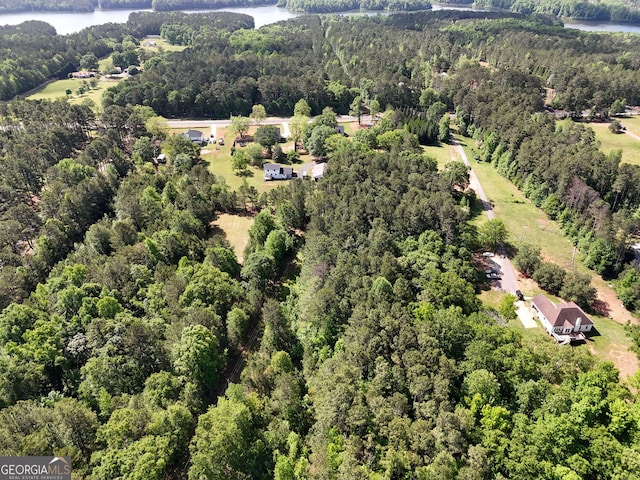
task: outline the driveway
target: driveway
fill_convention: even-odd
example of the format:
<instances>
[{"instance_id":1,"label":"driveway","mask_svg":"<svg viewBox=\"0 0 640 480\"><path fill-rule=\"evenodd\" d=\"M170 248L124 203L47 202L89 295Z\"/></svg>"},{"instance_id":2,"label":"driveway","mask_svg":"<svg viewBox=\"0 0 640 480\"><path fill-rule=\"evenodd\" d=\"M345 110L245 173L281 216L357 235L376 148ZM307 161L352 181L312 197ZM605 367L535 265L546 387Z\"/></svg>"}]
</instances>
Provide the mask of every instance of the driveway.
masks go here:
<instances>
[{"instance_id":1,"label":"driveway","mask_svg":"<svg viewBox=\"0 0 640 480\"><path fill-rule=\"evenodd\" d=\"M503 246L498 254L491 259L500 266L501 278L496 282L500 289L513 294L519 287L517 274L511 262L504 252ZM453 144L462 160L470 169L469 173L470 177L470 187L476 192L482 203L486 214L489 219L495 219L495 214L491 205L486 196L479 181L468 160L465 152L456 137L452 135L451 138Z\"/></svg>"},{"instance_id":2,"label":"driveway","mask_svg":"<svg viewBox=\"0 0 640 480\"><path fill-rule=\"evenodd\" d=\"M533 314L533 311L527 306L525 302L521 301L515 301L516 313L523 326L527 329L537 328L538 325Z\"/></svg>"}]
</instances>

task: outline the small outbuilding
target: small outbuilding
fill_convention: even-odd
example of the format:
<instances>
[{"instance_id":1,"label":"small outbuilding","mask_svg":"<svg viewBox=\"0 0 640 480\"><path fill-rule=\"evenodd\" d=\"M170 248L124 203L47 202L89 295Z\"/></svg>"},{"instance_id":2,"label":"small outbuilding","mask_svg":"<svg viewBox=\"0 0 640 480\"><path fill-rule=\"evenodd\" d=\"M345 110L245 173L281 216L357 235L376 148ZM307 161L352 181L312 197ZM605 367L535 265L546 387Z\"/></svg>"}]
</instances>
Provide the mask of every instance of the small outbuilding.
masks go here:
<instances>
[{"instance_id":1,"label":"small outbuilding","mask_svg":"<svg viewBox=\"0 0 640 480\"><path fill-rule=\"evenodd\" d=\"M317 180L323 177L326 172L327 164L322 162L311 162L301 165L298 174L298 178L311 178Z\"/></svg>"}]
</instances>

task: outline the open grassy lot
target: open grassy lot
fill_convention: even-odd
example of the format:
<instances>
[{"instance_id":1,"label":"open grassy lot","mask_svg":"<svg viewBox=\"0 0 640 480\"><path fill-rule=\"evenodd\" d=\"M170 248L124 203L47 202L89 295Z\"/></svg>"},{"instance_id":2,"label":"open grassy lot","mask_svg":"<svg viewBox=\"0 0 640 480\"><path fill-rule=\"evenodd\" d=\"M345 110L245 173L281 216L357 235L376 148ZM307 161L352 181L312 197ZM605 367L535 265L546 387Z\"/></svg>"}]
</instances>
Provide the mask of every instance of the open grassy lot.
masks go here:
<instances>
[{"instance_id":1,"label":"open grassy lot","mask_svg":"<svg viewBox=\"0 0 640 480\"><path fill-rule=\"evenodd\" d=\"M622 150L622 162L638 165L640 165L640 141L630 135L620 134L613 134L608 130L609 123L594 123L587 124L594 132L597 140L600 144L600 150L607 154L614 150ZM630 132L640 136L640 118L635 117L626 117L618 119L626 128ZM557 125L565 125L572 121L568 119L557 121Z\"/></svg>"},{"instance_id":2,"label":"open grassy lot","mask_svg":"<svg viewBox=\"0 0 640 480\"><path fill-rule=\"evenodd\" d=\"M164 40L160 38L152 38L146 37L140 41L140 47L153 52L164 51L183 51L187 46L172 45Z\"/></svg>"},{"instance_id":3,"label":"open grassy lot","mask_svg":"<svg viewBox=\"0 0 640 480\"><path fill-rule=\"evenodd\" d=\"M620 371L623 378L628 377L636 373L639 367L639 363L637 355L630 350L632 343L631 339L627 336L623 326L612 320L605 318L591 315L591 316L598 334L592 336L587 340L587 344L590 350L603 360L612 362Z\"/></svg>"},{"instance_id":4,"label":"open grassy lot","mask_svg":"<svg viewBox=\"0 0 640 480\"><path fill-rule=\"evenodd\" d=\"M424 146L422 147L425 154L432 157L437 161L438 167L441 170L447 162L452 161L452 149L451 145L447 144L441 144L437 146Z\"/></svg>"},{"instance_id":5,"label":"open grassy lot","mask_svg":"<svg viewBox=\"0 0 640 480\"><path fill-rule=\"evenodd\" d=\"M631 116L623 117L618 117L618 120L630 131L635 134L640 136L640 116L636 115Z\"/></svg>"},{"instance_id":6,"label":"open grassy lot","mask_svg":"<svg viewBox=\"0 0 640 480\"><path fill-rule=\"evenodd\" d=\"M35 90L25 98L32 100L42 100L40 99L55 100L61 98L68 98L71 103L80 104L90 99L98 108L101 104L101 99L103 94L106 89L117 84L119 80L99 78L95 87L81 95L78 94L78 89L84 80L78 79L66 79L53 81ZM73 93L69 96L65 93L68 88Z\"/></svg>"},{"instance_id":7,"label":"open grassy lot","mask_svg":"<svg viewBox=\"0 0 640 480\"><path fill-rule=\"evenodd\" d=\"M478 177L489 200L492 204L497 217L503 221L511 235L509 242L516 246L522 242L540 246L545 259L552 261L569 270L572 266L573 246L556 223L548 219L544 213L534 205L510 182L498 174L490 164L470 160L473 169ZM474 223L480 224L487 220L484 215L479 215L474 219ZM472 149L467 146L465 150L469 159L473 158ZM575 266L581 269L581 264L576 261Z\"/></svg>"},{"instance_id":8,"label":"open grassy lot","mask_svg":"<svg viewBox=\"0 0 640 480\"><path fill-rule=\"evenodd\" d=\"M631 164L640 165L640 141L630 135L622 134L613 134L608 129L608 124L597 123L589 124L596 134L596 138L600 143L600 148L604 153L608 153L614 150L622 150L622 162ZM623 126L627 121L622 121Z\"/></svg>"},{"instance_id":9,"label":"open grassy lot","mask_svg":"<svg viewBox=\"0 0 640 480\"><path fill-rule=\"evenodd\" d=\"M239 262L243 263L243 253L249 239L248 231L254 220L252 216L246 215L246 216L227 214L220 214L213 223L213 227L227 239L237 257Z\"/></svg>"}]
</instances>

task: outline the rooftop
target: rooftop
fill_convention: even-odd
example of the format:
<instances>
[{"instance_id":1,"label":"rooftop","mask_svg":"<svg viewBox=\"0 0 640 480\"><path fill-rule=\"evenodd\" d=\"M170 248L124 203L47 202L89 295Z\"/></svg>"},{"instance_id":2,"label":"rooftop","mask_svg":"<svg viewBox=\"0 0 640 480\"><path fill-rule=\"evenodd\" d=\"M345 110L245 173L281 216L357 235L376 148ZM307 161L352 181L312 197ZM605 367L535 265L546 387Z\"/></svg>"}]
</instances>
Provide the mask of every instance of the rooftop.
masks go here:
<instances>
[{"instance_id":1,"label":"rooftop","mask_svg":"<svg viewBox=\"0 0 640 480\"><path fill-rule=\"evenodd\" d=\"M577 319L581 319L581 325L593 325L593 322L579 306L573 302L560 302L556 305L544 295L540 294L532 299L532 303L544 316L553 327L575 326Z\"/></svg>"}]
</instances>

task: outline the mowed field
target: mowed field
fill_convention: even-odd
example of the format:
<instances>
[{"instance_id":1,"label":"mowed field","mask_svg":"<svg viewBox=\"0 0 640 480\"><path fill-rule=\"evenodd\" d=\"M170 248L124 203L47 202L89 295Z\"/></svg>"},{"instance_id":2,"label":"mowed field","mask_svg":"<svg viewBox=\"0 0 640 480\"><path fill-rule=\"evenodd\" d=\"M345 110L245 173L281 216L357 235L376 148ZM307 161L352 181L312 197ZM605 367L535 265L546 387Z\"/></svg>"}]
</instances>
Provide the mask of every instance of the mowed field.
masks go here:
<instances>
[{"instance_id":1,"label":"mowed field","mask_svg":"<svg viewBox=\"0 0 640 480\"><path fill-rule=\"evenodd\" d=\"M99 106L101 102L102 95L107 88L117 84L119 80L101 78L97 80L96 87L81 95L76 92L84 80L78 79L68 79L53 81L38 89L28 96L27 99L32 100L56 100L62 98L68 98L71 103L77 104L81 104L89 99L94 105ZM66 93L67 89L72 91L70 97Z\"/></svg>"},{"instance_id":2,"label":"mowed field","mask_svg":"<svg viewBox=\"0 0 640 480\"><path fill-rule=\"evenodd\" d=\"M498 174L490 164L473 161L472 139L461 139L461 143L466 143L465 152L498 218L504 222L511 236L509 242L516 246L522 242L540 246L545 261L552 261L569 271L573 269L591 274L593 285L598 289L598 298L609 306L612 319L600 316L590 315L595 324L598 334L591 337L586 346L601 359L613 362L620 371L623 377L628 377L638 372L639 364L636 354L630 350L632 343L625 331L623 324L627 321L638 322L628 311L622 308L612 289L601 277L590 272L582 265L580 251L575 252L572 243L566 238L556 222L549 220L544 213L534 205L512 184ZM519 277L521 288L527 298L543 292L533 280ZM541 327L531 331L526 331L526 336L538 331L542 341L548 341L548 337ZM491 304L497 300L493 294L483 293L483 301ZM472 223L479 224L486 220L483 213L474 219Z\"/></svg>"},{"instance_id":3,"label":"mowed field","mask_svg":"<svg viewBox=\"0 0 640 480\"><path fill-rule=\"evenodd\" d=\"M238 259L239 263L243 263L243 253L249 239L248 231L254 220L252 216L248 215L244 216L228 214L221 214L212 222L212 226L227 239Z\"/></svg>"},{"instance_id":4,"label":"mowed field","mask_svg":"<svg viewBox=\"0 0 640 480\"><path fill-rule=\"evenodd\" d=\"M92 101L99 108L102 96L105 90L119 82L119 79L108 79L102 77L96 78L97 82L96 87L80 95L77 91L83 82L83 79L65 79L53 81L35 90L27 96L27 99L34 100L39 100L43 99L52 100L56 100L60 98L68 98L71 103L80 104L88 100ZM159 38L150 39L146 38L139 43L142 49L154 52L165 51L182 51L187 47L171 45ZM106 71L111 68L112 64L111 56L109 56L98 60L98 67L101 72ZM148 42L154 42L155 46L144 46ZM66 90L72 91L71 95L67 95Z\"/></svg>"},{"instance_id":5,"label":"mowed field","mask_svg":"<svg viewBox=\"0 0 640 480\"><path fill-rule=\"evenodd\" d=\"M425 154L433 158L437 161L438 167L441 170L448 162L452 160L454 154L452 151L452 146L448 144L440 144L436 146L423 146L423 150Z\"/></svg>"},{"instance_id":6,"label":"mowed field","mask_svg":"<svg viewBox=\"0 0 640 480\"><path fill-rule=\"evenodd\" d=\"M594 131L596 139L600 144L600 150L606 154L619 149L622 153L622 162L636 165L640 165L640 140L630 135L623 133L614 134L609 131L609 123L594 123L587 124ZM623 117L618 119L628 132L640 137L640 119L637 115L632 117ZM558 125L565 125L572 120L562 120L557 122Z\"/></svg>"}]
</instances>

